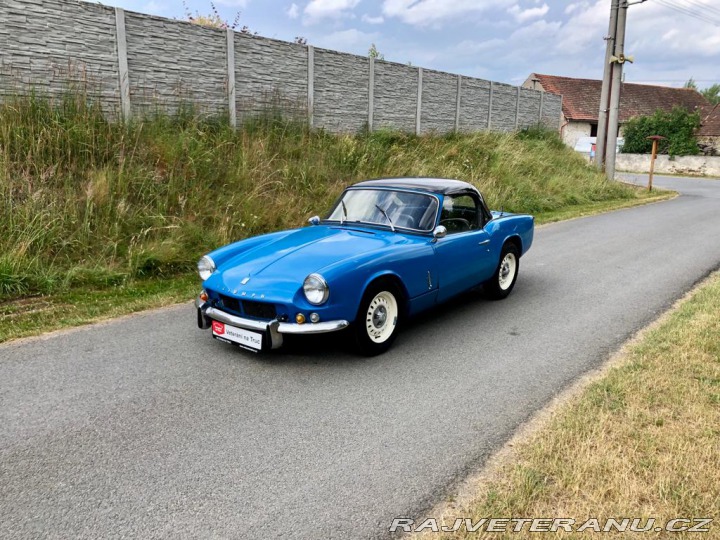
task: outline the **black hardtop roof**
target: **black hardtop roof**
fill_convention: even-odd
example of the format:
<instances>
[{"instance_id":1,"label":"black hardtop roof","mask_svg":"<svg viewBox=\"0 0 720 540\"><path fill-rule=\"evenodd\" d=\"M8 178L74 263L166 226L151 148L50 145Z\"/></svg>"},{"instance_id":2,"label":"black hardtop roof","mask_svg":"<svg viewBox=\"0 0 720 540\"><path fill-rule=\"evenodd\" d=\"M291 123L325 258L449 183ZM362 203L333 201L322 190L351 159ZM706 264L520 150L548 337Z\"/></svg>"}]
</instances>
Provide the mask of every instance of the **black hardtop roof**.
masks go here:
<instances>
[{"instance_id":1,"label":"black hardtop roof","mask_svg":"<svg viewBox=\"0 0 720 540\"><path fill-rule=\"evenodd\" d=\"M479 192L472 184L463 181L450 179L415 177L402 177L400 178L392 178L368 180L354 184L350 187L376 187L399 188L419 190L446 195L469 190Z\"/></svg>"}]
</instances>

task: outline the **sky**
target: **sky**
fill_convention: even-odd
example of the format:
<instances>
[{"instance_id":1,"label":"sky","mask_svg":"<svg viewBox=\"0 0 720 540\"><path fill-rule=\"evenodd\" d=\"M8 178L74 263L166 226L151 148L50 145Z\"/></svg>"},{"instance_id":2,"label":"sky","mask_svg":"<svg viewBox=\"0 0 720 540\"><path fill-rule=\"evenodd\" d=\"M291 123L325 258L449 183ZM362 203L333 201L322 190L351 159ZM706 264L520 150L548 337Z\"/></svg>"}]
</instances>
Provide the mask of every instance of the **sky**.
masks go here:
<instances>
[{"instance_id":1,"label":"sky","mask_svg":"<svg viewBox=\"0 0 720 540\"><path fill-rule=\"evenodd\" d=\"M533 72L573 77L601 79L611 0L595 0L563 2L554 0L214 0L214 5L225 20L232 22L239 13L240 26L246 25L259 35L289 41L300 35L311 45L366 56L372 42L387 60L518 85ZM629 6L625 52L635 57L634 64L625 63L625 81L673 86L682 86L691 76L701 89L720 81L720 2L716 0L648 0ZM103 4L170 18L186 19L186 11L205 15L213 13L209 0L153 0L102 0Z\"/></svg>"}]
</instances>

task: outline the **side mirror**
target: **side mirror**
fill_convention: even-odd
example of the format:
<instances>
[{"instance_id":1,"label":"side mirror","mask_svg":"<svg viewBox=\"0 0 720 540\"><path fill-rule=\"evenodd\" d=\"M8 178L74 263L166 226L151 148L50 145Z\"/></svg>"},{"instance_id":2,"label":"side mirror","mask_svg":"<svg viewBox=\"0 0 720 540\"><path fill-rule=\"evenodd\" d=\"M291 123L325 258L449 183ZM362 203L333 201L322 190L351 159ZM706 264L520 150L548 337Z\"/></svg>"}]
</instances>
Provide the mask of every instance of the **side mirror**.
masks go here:
<instances>
[{"instance_id":1,"label":"side mirror","mask_svg":"<svg viewBox=\"0 0 720 540\"><path fill-rule=\"evenodd\" d=\"M319 225L321 220L319 216L314 216L310 218L309 217L308 223L309 223L314 226Z\"/></svg>"},{"instance_id":2,"label":"side mirror","mask_svg":"<svg viewBox=\"0 0 720 540\"><path fill-rule=\"evenodd\" d=\"M439 239L444 238L447 234L447 230L445 226L440 225L435 228L433 232L433 236L436 240Z\"/></svg>"}]
</instances>

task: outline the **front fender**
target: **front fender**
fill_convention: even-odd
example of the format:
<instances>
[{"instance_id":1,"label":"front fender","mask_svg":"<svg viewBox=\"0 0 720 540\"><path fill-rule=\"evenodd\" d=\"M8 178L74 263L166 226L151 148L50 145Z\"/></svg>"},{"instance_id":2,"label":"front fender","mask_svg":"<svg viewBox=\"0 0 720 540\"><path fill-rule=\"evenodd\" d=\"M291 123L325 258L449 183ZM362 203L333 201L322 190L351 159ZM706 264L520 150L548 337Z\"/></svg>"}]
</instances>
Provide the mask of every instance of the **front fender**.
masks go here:
<instances>
[{"instance_id":1,"label":"front fender","mask_svg":"<svg viewBox=\"0 0 720 540\"><path fill-rule=\"evenodd\" d=\"M331 286L332 303L342 307L347 311L342 315L349 320L354 319L365 291L372 282L383 277L390 277L399 283L407 300L411 300L428 292L428 272L435 274L433 249L428 241L425 240L402 246L393 246L385 250L360 257L346 263L325 268L321 272Z\"/></svg>"}]
</instances>

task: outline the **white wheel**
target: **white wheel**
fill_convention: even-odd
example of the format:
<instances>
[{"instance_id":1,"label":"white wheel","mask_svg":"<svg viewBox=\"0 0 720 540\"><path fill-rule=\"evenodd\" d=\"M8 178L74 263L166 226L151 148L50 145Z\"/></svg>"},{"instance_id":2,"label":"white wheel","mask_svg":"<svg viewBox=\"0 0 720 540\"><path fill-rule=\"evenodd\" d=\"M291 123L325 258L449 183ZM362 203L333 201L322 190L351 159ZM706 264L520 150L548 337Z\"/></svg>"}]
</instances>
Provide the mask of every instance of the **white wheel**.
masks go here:
<instances>
[{"instance_id":1,"label":"white wheel","mask_svg":"<svg viewBox=\"0 0 720 540\"><path fill-rule=\"evenodd\" d=\"M397 323L399 310L397 301L394 295L387 291L381 291L370 302L366 311L365 322L365 328L368 337L373 343L380 344L386 342L394 333Z\"/></svg>"},{"instance_id":2,"label":"white wheel","mask_svg":"<svg viewBox=\"0 0 720 540\"><path fill-rule=\"evenodd\" d=\"M498 274L498 285L501 290L506 291L510 288L514 281L517 270L517 258L514 252L507 252L501 262Z\"/></svg>"},{"instance_id":3,"label":"white wheel","mask_svg":"<svg viewBox=\"0 0 720 540\"><path fill-rule=\"evenodd\" d=\"M498 264L494 274L484 285L484 289L487 297L492 300L500 300L505 298L510 294L513 289L518 276L520 261L520 250L514 243L506 242L502 249Z\"/></svg>"}]
</instances>

